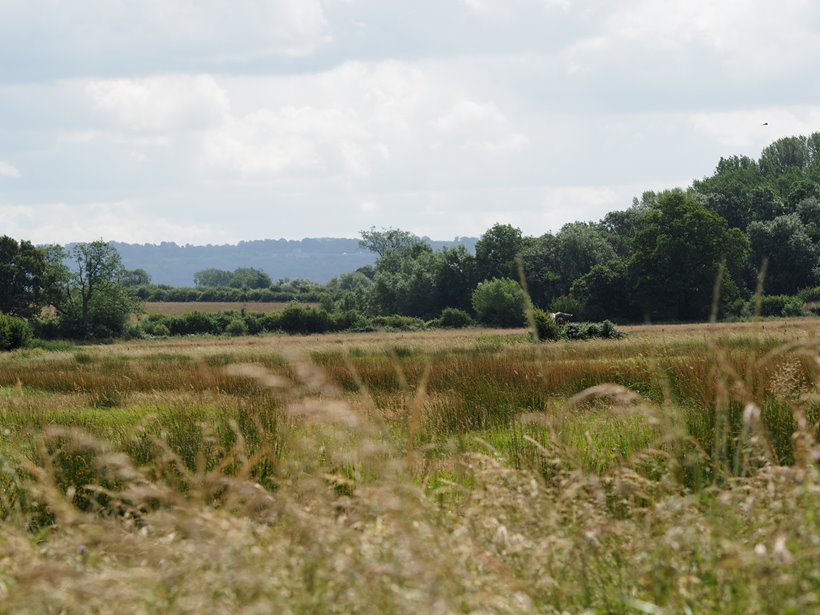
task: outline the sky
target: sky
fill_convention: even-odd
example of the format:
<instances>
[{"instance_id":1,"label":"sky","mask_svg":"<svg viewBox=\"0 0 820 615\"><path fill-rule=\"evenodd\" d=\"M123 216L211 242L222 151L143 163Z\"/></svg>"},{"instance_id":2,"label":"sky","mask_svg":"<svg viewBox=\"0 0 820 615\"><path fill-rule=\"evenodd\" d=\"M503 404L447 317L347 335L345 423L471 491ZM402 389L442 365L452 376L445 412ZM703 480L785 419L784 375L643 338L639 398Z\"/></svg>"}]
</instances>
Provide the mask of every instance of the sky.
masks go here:
<instances>
[{"instance_id":1,"label":"sky","mask_svg":"<svg viewBox=\"0 0 820 615\"><path fill-rule=\"evenodd\" d=\"M815 0L395 0L0 0L0 233L39 243L109 240L142 243L217 244L268 238L353 237L368 227L396 227L438 240L480 235L496 222L513 224L529 236L555 232L568 222L600 219L609 211L627 208L643 191L682 187L713 172L720 157L738 154L758 158L762 149L777 138L820 131L820 3Z\"/></svg>"}]
</instances>

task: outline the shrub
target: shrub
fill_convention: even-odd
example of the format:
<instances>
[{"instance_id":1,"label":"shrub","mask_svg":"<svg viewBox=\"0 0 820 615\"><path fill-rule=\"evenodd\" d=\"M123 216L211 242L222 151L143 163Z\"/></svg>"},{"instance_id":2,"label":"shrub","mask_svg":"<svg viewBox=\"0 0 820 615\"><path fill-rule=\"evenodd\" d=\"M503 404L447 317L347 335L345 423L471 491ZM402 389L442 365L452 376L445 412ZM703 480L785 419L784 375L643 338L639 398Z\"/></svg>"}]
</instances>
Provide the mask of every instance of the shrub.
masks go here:
<instances>
[{"instance_id":1,"label":"shrub","mask_svg":"<svg viewBox=\"0 0 820 615\"><path fill-rule=\"evenodd\" d=\"M248 334L248 327L244 319L240 317L234 317L227 325L225 328L226 333L231 336L243 336Z\"/></svg>"},{"instance_id":2,"label":"shrub","mask_svg":"<svg viewBox=\"0 0 820 615\"><path fill-rule=\"evenodd\" d=\"M219 334L222 332L218 327L212 315L201 312L191 312L168 320L168 327L171 335L213 334Z\"/></svg>"},{"instance_id":3,"label":"shrub","mask_svg":"<svg viewBox=\"0 0 820 615\"><path fill-rule=\"evenodd\" d=\"M550 314L536 307L533 311L533 317L536 333L539 341L556 340L561 337L561 327L555 321Z\"/></svg>"},{"instance_id":4,"label":"shrub","mask_svg":"<svg viewBox=\"0 0 820 615\"><path fill-rule=\"evenodd\" d=\"M347 310L333 315L332 320L332 327L334 331L362 331L372 329L369 320L359 312L355 310Z\"/></svg>"},{"instance_id":5,"label":"shrub","mask_svg":"<svg viewBox=\"0 0 820 615\"><path fill-rule=\"evenodd\" d=\"M0 313L0 351L7 351L22 347L28 344L32 337L32 328L25 319L18 317Z\"/></svg>"},{"instance_id":6,"label":"shrub","mask_svg":"<svg viewBox=\"0 0 820 615\"><path fill-rule=\"evenodd\" d=\"M562 336L567 339L572 340L585 340L594 338L615 339L619 339L623 338L625 334L616 328L614 324L608 320L598 323L592 322L568 323L562 327Z\"/></svg>"},{"instance_id":7,"label":"shrub","mask_svg":"<svg viewBox=\"0 0 820 615\"><path fill-rule=\"evenodd\" d=\"M377 328L382 328L407 331L422 330L427 329L427 324L423 319L415 317L399 315L390 315L388 316L376 316L371 321L372 325Z\"/></svg>"},{"instance_id":8,"label":"shrub","mask_svg":"<svg viewBox=\"0 0 820 615\"><path fill-rule=\"evenodd\" d=\"M760 305L760 316L768 317L791 316L799 316L804 314L805 310L805 302L800 296L780 295L770 295L762 297ZM756 300L753 298L750 303L750 311L754 313Z\"/></svg>"},{"instance_id":9,"label":"shrub","mask_svg":"<svg viewBox=\"0 0 820 615\"><path fill-rule=\"evenodd\" d=\"M170 336L170 331L167 325L161 322L154 325L150 334L157 337L165 337Z\"/></svg>"},{"instance_id":10,"label":"shrub","mask_svg":"<svg viewBox=\"0 0 820 615\"><path fill-rule=\"evenodd\" d=\"M805 302L808 303L816 302L820 302L820 286L806 288L798 292L797 296Z\"/></svg>"},{"instance_id":11,"label":"shrub","mask_svg":"<svg viewBox=\"0 0 820 615\"><path fill-rule=\"evenodd\" d=\"M247 329L247 333L251 335L256 335L262 332L264 328L263 325L263 313L246 313L243 317Z\"/></svg>"},{"instance_id":12,"label":"shrub","mask_svg":"<svg viewBox=\"0 0 820 615\"><path fill-rule=\"evenodd\" d=\"M263 332L275 332L280 330L281 317L282 313L280 312L271 312L260 316L259 323Z\"/></svg>"},{"instance_id":13,"label":"shrub","mask_svg":"<svg viewBox=\"0 0 820 615\"><path fill-rule=\"evenodd\" d=\"M285 308L281 314L279 325L280 329L288 333L299 333L306 334L328 332L331 328L331 319L329 314L323 310L317 310L314 308L306 308L298 304L290 304Z\"/></svg>"},{"instance_id":14,"label":"shrub","mask_svg":"<svg viewBox=\"0 0 820 615\"><path fill-rule=\"evenodd\" d=\"M600 333L601 337L609 339L621 339L625 337L625 333L620 330L609 320L604 320L601 324L601 328Z\"/></svg>"},{"instance_id":15,"label":"shrub","mask_svg":"<svg viewBox=\"0 0 820 615\"><path fill-rule=\"evenodd\" d=\"M524 311L526 303L526 297L522 288L516 281L508 278L496 278L479 283L472 295L472 305L480 322L487 325L501 327L519 327L524 325L525 321Z\"/></svg>"},{"instance_id":16,"label":"shrub","mask_svg":"<svg viewBox=\"0 0 820 615\"><path fill-rule=\"evenodd\" d=\"M448 307L443 310L437 322L438 326L446 328L463 328L472 324L473 320L469 313L463 310L456 308Z\"/></svg>"}]
</instances>

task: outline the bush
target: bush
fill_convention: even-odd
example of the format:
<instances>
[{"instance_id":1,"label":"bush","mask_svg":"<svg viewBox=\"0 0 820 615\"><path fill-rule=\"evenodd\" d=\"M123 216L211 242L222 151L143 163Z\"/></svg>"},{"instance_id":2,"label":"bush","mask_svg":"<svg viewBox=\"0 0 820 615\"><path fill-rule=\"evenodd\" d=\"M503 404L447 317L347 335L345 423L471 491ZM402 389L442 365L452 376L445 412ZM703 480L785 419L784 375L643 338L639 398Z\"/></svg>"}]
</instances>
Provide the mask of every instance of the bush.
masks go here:
<instances>
[{"instance_id":1,"label":"bush","mask_svg":"<svg viewBox=\"0 0 820 615\"><path fill-rule=\"evenodd\" d=\"M556 340L561 337L561 327L555 321L551 315L543 310L536 308L533 311L533 317L536 333L539 341Z\"/></svg>"},{"instance_id":2,"label":"bush","mask_svg":"<svg viewBox=\"0 0 820 615\"><path fill-rule=\"evenodd\" d=\"M279 328L288 333L296 333L307 334L328 332L331 328L331 318L329 314L323 310L317 310L314 308L306 308L298 304L290 304L283 311L280 317Z\"/></svg>"},{"instance_id":3,"label":"bush","mask_svg":"<svg viewBox=\"0 0 820 615\"><path fill-rule=\"evenodd\" d=\"M524 311L526 303L526 296L520 285L514 280L507 278L496 278L479 283L472 295L472 305L480 322L487 325L501 327L520 327L525 325Z\"/></svg>"},{"instance_id":4,"label":"bush","mask_svg":"<svg viewBox=\"0 0 820 615\"><path fill-rule=\"evenodd\" d=\"M797 296L801 299L806 303L820 302L820 286L806 288L798 292Z\"/></svg>"},{"instance_id":5,"label":"bush","mask_svg":"<svg viewBox=\"0 0 820 615\"><path fill-rule=\"evenodd\" d=\"M168 320L168 327L171 335L216 334L221 334L222 330L218 326L212 315L204 312L192 312L190 313L181 315Z\"/></svg>"},{"instance_id":6,"label":"bush","mask_svg":"<svg viewBox=\"0 0 820 615\"><path fill-rule=\"evenodd\" d=\"M572 323L568 323L562 327L562 336L569 340L585 340L594 338L615 339L619 339L623 338L625 334L616 328L614 324L608 320L598 323L592 322Z\"/></svg>"},{"instance_id":7,"label":"bush","mask_svg":"<svg viewBox=\"0 0 820 615\"><path fill-rule=\"evenodd\" d=\"M601 323L600 336L607 339L622 339L626 334L617 328L614 323L609 320L605 320Z\"/></svg>"},{"instance_id":8,"label":"bush","mask_svg":"<svg viewBox=\"0 0 820 615\"><path fill-rule=\"evenodd\" d=\"M780 295L762 296L760 307L760 316L769 317L794 316L802 316L805 312L805 302L800 296ZM750 299L750 312L754 315L756 298Z\"/></svg>"},{"instance_id":9,"label":"bush","mask_svg":"<svg viewBox=\"0 0 820 615\"><path fill-rule=\"evenodd\" d=\"M259 321L262 331L272 333L280 330L281 316L281 312L270 312L262 315Z\"/></svg>"},{"instance_id":10,"label":"bush","mask_svg":"<svg viewBox=\"0 0 820 615\"><path fill-rule=\"evenodd\" d=\"M256 335L260 333L264 330L263 321L264 314L260 313L246 313L243 317L247 329L247 333L251 335Z\"/></svg>"},{"instance_id":11,"label":"bush","mask_svg":"<svg viewBox=\"0 0 820 615\"><path fill-rule=\"evenodd\" d=\"M170 336L170 331L167 325L161 322L155 324L152 329L150 333L146 332L150 335L157 337L166 337Z\"/></svg>"},{"instance_id":12,"label":"bush","mask_svg":"<svg viewBox=\"0 0 820 615\"><path fill-rule=\"evenodd\" d=\"M415 317L399 315L390 315L388 316L377 316L372 318L371 323L374 327L396 330L408 331L423 330L428 328L426 323L423 319Z\"/></svg>"},{"instance_id":13,"label":"bush","mask_svg":"<svg viewBox=\"0 0 820 615\"><path fill-rule=\"evenodd\" d=\"M25 319L0 313L0 351L7 351L22 347L28 344L32 337L32 328Z\"/></svg>"},{"instance_id":14,"label":"bush","mask_svg":"<svg viewBox=\"0 0 820 615\"><path fill-rule=\"evenodd\" d=\"M347 310L333 315L333 331L363 331L372 329L369 320L359 312L355 310Z\"/></svg>"},{"instance_id":15,"label":"bush","mask_svg":"<svg viewBox=\"0 0 820 615\"><path fill-rule=\"evenodd\" d=\"M469 326L473 323L473 320L469 313L463 310L456 308L448 307L443 310L437 322L438 326L446 328L463 328Z\"/></svg>"},{"instance_id":16,"label":"bush","mask_svg":"<svg viewBox=\"0 0 820 615\"><path fill-rule=\"evenodd\" d=\"M243 336L248 334L248 327L244 319L240 317L234 317L227 325L225 328L226 333L231 336Z\"/></svg>"}]
</instances>

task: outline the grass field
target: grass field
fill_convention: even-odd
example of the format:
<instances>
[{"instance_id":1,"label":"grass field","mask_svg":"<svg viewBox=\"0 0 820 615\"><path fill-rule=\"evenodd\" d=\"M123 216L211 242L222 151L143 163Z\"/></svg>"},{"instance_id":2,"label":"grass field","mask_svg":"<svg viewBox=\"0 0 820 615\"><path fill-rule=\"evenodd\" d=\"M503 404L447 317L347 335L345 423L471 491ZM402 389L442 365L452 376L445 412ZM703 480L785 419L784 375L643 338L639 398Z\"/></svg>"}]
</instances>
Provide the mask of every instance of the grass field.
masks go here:
<instances>
[{"instance_id":1,"label":"grass field","mask_svg":"<svg viewBox=\"0 0 820 615\"><path fill-rule=\"evenodd\" d=\"M142 307L147 314L159 314L173 316L189 313L195 311L213 313L228 311L241 311L266 313L283 310L288 304L279 302L145 302ZM318 307L318 304L302 304L311 307Z\"/></svg>"},{"instance_id":2,"label":"grass field","mask_svg":"<svg viewBox=\"0 0 820 615\"><path fill-rule=\"evenodd\" d=\"M474 330L336 335L161 339L49 351L33 349L0 355L0 612L488 613L807 613L820 611L820 537L817 428L820 417L820 320L730 324L629 327L626 339L532 344L526 331Z\"/></svg>"}]
</instances>

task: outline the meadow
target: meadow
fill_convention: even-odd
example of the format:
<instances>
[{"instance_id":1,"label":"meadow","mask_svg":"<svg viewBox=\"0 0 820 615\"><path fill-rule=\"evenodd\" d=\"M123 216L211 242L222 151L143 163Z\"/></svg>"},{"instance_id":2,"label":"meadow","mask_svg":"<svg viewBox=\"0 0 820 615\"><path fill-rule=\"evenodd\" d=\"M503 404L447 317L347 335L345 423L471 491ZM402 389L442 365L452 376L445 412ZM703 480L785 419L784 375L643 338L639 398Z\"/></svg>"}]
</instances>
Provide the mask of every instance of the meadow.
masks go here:
<instances>
[{"instance_id":1,"label":"meadow","mask_svg":"<svg viewBox=\"0 0 820 615\"><path fill-rule=\"evenodd\" d=\"M265 313L284 310L289 304L285 302L257 302L253 301L245 302L150 302L142 303L142 308L146 314L159 314L169 316L176 316L196 311L211 313L217 313L231 311L239 312L243 310L248 312ZM311 307L317 307L319 303L304 303Z\"/></svg>"},{"instance_id":2,"label":"meadow","mask_svg":"<svg viewBox=\"0 0 820 615\"><path fill-rule=\"evenodd\" d=\"M0 358L0 613L205 613L807 613L820 611L820 537L817 427L820 420L820 320L778 320L755 323L626 327L626 339L532 343L527 330L465 330L299 336L201 337L142 340L107 345L18 350Z\"/></svg>"}]
</instances>

